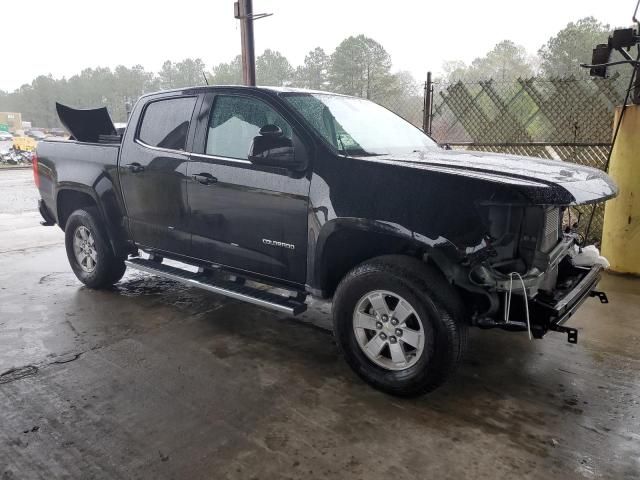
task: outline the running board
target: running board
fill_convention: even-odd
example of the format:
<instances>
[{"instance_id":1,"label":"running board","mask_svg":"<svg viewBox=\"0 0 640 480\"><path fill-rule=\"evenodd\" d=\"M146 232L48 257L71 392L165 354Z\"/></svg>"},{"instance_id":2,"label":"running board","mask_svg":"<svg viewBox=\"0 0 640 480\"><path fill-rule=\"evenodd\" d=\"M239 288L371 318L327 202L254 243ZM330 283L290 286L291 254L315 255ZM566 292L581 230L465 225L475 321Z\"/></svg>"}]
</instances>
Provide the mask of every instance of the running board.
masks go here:
<instances>
[{"instance_id":1,"label":"running board","mask_svg":"<svg viewBox=\"0 0 640 480\"><path fill-rule=\"evenodd\" d=\"M124 262L129 267L182 283L186 285L202 289L232 298L291 315L296 315L305 311L307 306L302 297L287 297L263 290L243 285L237 282L215 279L206 277L201 273L196 273L156 262L139 258L131 258Z\"/></svg>"}]
</instances>

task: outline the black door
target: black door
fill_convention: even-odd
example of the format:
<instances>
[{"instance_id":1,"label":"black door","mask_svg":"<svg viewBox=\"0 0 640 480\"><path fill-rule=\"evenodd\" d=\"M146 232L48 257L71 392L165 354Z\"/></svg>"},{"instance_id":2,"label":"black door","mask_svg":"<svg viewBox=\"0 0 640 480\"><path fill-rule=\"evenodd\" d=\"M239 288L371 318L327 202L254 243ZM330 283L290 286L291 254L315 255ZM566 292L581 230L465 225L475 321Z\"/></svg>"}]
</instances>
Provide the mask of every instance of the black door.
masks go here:
<instances>
[{"instance_id":1,"label":"black door","mask_svg":"<svg viewBox=\"0 0 640 480\"><path fill-rule=\"evenodd\" d=\"M188 156L186 152L189 128L197 97L176 97L157 100L150 103L145 107L133 141L123 141L120 165L120 179L127 212L129 228L134 241L141 246L180 254L187 255L190 247L190 235L188 231L188 208L186 186Z\"/></svg>"},{"instance_id":2,"label":"black door","mask_svg":"<svg viewBox=\"0 0 640 480\"><path fill-rule=\"evenodd\" d=\"M202 109L203 127L195 139L202 144L191 157L188 168L189 181L188 194L190 209L190 230L192 234L192 256L211 262L294 283L304 284L306 271L307 217L309 182L306 177L292 178L282 169L259 167L248 161L248 152L253 139L263 125L274 124L281 128L284 135L293 140L298 149L295 155L307 155L290 123L265 100L245 94L211 94L205 98Z\"/></svg>"}]
</instances>

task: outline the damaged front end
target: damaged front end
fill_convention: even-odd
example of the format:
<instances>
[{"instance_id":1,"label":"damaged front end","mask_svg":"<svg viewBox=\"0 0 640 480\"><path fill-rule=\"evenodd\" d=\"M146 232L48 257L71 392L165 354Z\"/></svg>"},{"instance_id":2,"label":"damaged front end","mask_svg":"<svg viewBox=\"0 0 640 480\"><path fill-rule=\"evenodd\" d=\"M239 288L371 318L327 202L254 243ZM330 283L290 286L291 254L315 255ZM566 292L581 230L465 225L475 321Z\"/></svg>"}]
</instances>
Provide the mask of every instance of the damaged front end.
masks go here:
<instances>
[{"instance_id":1,"label":"damaged front end","mask_svg":"<svg viewBox=\"0 0 640 480\"><path fill-rule=\"evenodd\" d=\"M577 330L563 326L588 296L597 296L606 303L606 295L595 290L602 271L607 265L605 259L594 253L595 247L589 247L589 255L583 255L578 244L578 236L566 221L568 207L540 206L486 205L482 208L488 230L485 248L468 257L468 281L475 292L482 292L483 308L477 310L473 319L474 324L483 328L499 328L515 331L528 331L531 338L542 338L549 330L566 332L570 343L577 343Z\"/></svg>"},{"instance_id":2,"label":"damaged front end","mask_svg":"<svg viewBox=\"0 0 640 480\"><path fill-rule=\"evenodd\" d=\"M603 265L598 254L589 256L590 262L583 261L587 257L579 251L579 237L573 228L569 210L575 206L600 203L616 196L619 190L613 181L604 171L568 162L495 153L436 149L399 158L373 160L380 162L391 162L424 174L422 192L426 191L425 204L438 207L436 214L426 215L421 205L412 218L414 226L413 237L425 246L424 257L438 266L451 283L459 287L474 325L528 331L531 337L541 338L548 330L557 330L576 310L581 302L595 290Z\"/></svg>"}]
</instances>

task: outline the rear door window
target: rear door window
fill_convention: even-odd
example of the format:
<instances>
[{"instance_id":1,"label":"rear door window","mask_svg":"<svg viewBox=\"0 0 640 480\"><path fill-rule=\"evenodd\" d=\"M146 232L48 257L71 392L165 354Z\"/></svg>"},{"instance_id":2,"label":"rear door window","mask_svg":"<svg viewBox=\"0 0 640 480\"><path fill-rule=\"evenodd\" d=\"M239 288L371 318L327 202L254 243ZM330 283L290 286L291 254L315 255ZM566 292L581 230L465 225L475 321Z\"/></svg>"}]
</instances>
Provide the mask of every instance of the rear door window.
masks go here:
<instances>
[{"instance_id":1,"label":"rear door window","mask_svg":"<svg viewBox=\"0 0 640 480\"><path fill-rule=\"evenodd\" d=\"M145 109L138 136L139 140L148 146L177 150L185 150L189 125L196 102L196 97L181 97L160 100L150 103Z\"/></svg>"}]
</instances>

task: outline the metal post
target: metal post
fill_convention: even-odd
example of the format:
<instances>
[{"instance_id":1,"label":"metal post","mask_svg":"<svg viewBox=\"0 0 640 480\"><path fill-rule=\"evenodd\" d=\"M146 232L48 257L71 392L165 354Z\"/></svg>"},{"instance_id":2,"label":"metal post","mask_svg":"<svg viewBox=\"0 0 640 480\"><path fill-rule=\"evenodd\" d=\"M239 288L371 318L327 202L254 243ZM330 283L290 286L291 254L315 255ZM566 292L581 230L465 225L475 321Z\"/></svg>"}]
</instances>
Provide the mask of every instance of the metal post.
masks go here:
<instances>
[{"instance_id":1,"label":"metal post","mask_svg":"<svg viewBox=\"0 0 640 480\"><path fill-rule=\"evenodd\" d=\"M253 23L253 11L252 0L239 0L235 5L235 17L240 19L241 31L242 65L243 69L243 84L249 86L256 86L255 63L254 36Z\"/></svg>"},{"instance_id":2,"label":"metal post","mask_svg":"<svg viewBox=\"0 0 640 480\"><path fill-rule=\"evenodd\" d=\"M428 89L427 82L425 81L423 89L423 117L422 128L423 132L427 133L427 118L428 114L427 99L428 95L427 93Z\"/></svg>"},{"instance_id":3,"label":"metal post","mask_svg":"<svg viewBox=\"0 0 640 480\"><path fill-rule=\"evenodd\" d=\"M424 94L423 117L423 131L429 135L431 135L432 129L432 110L433 92L432 73L428 71L427 76L427 80L424 86Z\"/></svg>"}]
</instances>

